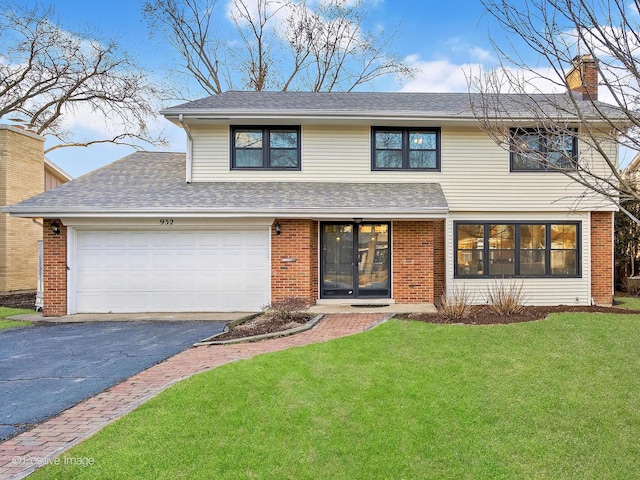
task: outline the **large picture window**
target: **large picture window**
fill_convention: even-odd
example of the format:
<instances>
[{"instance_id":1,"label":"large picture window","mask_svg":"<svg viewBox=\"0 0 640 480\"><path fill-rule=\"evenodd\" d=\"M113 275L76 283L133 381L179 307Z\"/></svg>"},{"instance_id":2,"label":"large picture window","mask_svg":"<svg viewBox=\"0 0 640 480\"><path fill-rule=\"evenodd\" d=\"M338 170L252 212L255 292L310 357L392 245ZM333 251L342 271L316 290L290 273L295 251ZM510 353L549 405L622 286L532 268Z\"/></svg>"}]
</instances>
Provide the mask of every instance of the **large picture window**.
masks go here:
<instances>
[{"instance_id":1,"label":"large picture window","mask_svg":"<svg viewBox=\"0 0 640 480\"><path fill-rule=\"evenodd\" d=\"M511 130L511 154L510 159L511 171L546 171L575 169L577 165L577 141L576 136L566 132L554 134L550 132L534 129L517 128Z\"/></svg>"},{"instance_id":2,"label":"large picture window","mask_svg":"<svg viewBox=\"0 0 640 480\"><path fill-rule=\"evenodd\" d=\"M455 270L455 277L481 278L486 277L573 277L580 276L580 225L576 223L469 223L459 222L455 224L456 263Z\"/></svg>"},{"instance_id":3,"label":"large picture window","mask_svg":"<svg viewBox=\"0 0 640 480\"><path fill-rule=\"evenodd\" d=\"M440 130L433 128L428 129L414 128L416 129L375 127L372 130L372 170L440 170Z\"/></svg>"},{"instance_id":4,"label":"large picture window","mask_svg":"<svg viewBox=\"0 0 640 480\"><path fill-rule=\"evenodd\" d=\"M300 129L296 127L232 127L232 154L231 165L233 169L287 169L300 170Z\"/></svg>"}]
</instances>

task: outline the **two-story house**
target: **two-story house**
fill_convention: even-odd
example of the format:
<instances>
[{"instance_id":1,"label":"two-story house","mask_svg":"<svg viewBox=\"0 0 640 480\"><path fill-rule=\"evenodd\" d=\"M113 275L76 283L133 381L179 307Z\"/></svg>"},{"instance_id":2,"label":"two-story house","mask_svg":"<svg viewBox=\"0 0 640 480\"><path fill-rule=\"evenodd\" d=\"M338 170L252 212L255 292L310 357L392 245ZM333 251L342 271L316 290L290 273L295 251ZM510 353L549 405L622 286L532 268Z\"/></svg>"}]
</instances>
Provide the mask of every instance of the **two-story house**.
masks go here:
<instances>
[{"instance_id":1,"label":"two-story house","mask_svg":"<svg viewBox=\"0 0 640 480\"><path fill-rule=\"evenodd\" d=\"M45 217L45 315L85 312L255 311L269 302L288 297L304 297L313 302L370 303L430 303L464 285L481 304L484 290L499 278L515 278L522 283L531 304L611 304L613 291L613 206L592 196L577 205L574 200L584 189L559 172L544 169L497 146L477 125L468 94L396 93L228 92L163 110L164 116L186 131L187 153L138 152L56 189L7 208L16 217ZM536 148L560 144L574 153L577 161L598 162L598 154L585 143L566 139L528 139L532 119L508 111L513 141L528 141Z\"/></svg>"}]
</instances>

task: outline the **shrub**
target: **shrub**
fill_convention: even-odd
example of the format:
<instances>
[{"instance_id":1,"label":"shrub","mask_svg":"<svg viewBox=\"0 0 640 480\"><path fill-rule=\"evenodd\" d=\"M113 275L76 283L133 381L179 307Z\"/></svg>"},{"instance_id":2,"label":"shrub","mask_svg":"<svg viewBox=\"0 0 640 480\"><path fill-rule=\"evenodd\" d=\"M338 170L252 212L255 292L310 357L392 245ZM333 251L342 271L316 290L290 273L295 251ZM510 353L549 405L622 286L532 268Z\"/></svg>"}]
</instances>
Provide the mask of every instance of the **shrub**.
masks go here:
<instances>
[{"instance_id":1,"label":"shrub","mask_svg":"<svg viewBox=\"0 0 640 480\"><path fill-rule=\"evenodd\" d=\"M624 282L623 280L625 290L629 295L638 296L640 295L640 280L636 277L625 277Z\"/></svg>"},{"instance_id":2,"label":"shrub","mask_svg":"<svg viewBox=\"0 0 640 480\"><path fill-rule=\"evenodd\" d=\"M264 307L268 315L276 316L283 320L294 321L300 317L301 311L306 310L311 303L309 299L300 297L287 297L285 298L271 303Z\"/></svg>"},{"instance_id":3,"label":"shrub","mask_svg":"<svg viewBox=\"0 0 640 480\"><path fill-rule=\"evenodd\" d=\"M528 296L523 291L523 282L518 283L514 280L505 281L504 279L500 281L495 280L491 286L487 288L487 306L492 312L500 316L510 316L518 314L524 310L526 301L528 300Z\"/></svg>"},{"instance_id":4,"label":"shrub","mask_svg":"<svg viewBox=\"0 0 640 480\"><path fill-rule=\"evenodd\" d=\"M473 296L466 290L466 286L459 288L455 285L450 293L443 292L436 306L438 315L449 322L458 321L468 316L472 308Z\"/></svg>"}]
</instances>

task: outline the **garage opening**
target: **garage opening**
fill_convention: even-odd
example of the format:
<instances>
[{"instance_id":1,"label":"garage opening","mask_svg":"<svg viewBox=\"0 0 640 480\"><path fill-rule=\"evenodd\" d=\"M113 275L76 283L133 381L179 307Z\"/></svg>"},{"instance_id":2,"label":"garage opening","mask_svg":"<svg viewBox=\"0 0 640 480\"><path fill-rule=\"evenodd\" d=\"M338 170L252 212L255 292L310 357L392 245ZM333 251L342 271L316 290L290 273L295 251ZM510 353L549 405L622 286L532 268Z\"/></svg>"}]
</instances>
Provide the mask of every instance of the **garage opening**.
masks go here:
<instances>
[{"instance_id":1,"label":"garage opening","mask_svg":"<svg viewBox=\"0 0 640 480\"><path fill-rule=\"evenodd\" d=\"M258 311L270 300L270 231L263 229L243 229L184 231L98 231L78 230L76 239L75 272L75 309L77 313L104 313L230 311Z\"/></svg>"}]
</instances>

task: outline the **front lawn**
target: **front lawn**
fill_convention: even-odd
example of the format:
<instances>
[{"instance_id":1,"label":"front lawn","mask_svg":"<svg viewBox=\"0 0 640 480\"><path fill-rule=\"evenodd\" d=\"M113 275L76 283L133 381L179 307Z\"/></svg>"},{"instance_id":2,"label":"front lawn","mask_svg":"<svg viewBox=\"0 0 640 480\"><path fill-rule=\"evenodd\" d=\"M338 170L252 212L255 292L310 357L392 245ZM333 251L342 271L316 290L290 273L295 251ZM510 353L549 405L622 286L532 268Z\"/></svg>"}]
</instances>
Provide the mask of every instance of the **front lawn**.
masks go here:
<instances>
[{"instance_id":1,"label":"front lawn","mask_svg":"<svg viewBox=\"0 0 640 480\"><path fill-rule=\"evenodd\" d=\"M5 317L10 317L15 315L28 314L32 314L33 310L18 309L14 308L0 307L0 330L10 328L30 325L32 322L23 321L9 320Z\"/></svg>"},{"instance_id":2,"label":"front lawn","mask_svg":"<svg viewBox=\"0 0 640 480\"><path fill-rule=\"evenodd\" d=\"M538 322L490 326L437 325L395 319L363 334L235 362L183 381L63 455L61 465L38 470L32 478L267 479L626 479L640 477L640 315L566 313ZM90 466L64 465L64 459L83 459Z\"/></svg>"},{"instance_id":3,"label":"front lawn","mask_svg":"<svg viewBox=\"0 0 640 480\"><path fill-rule=\"evenodd\" d=\"M623 296L619 295L621 296L616 296L614 302L614 306L619 307L637 310L640 310L640 297L631 295L627 296Z\"/></svg>"}]
</instances>

